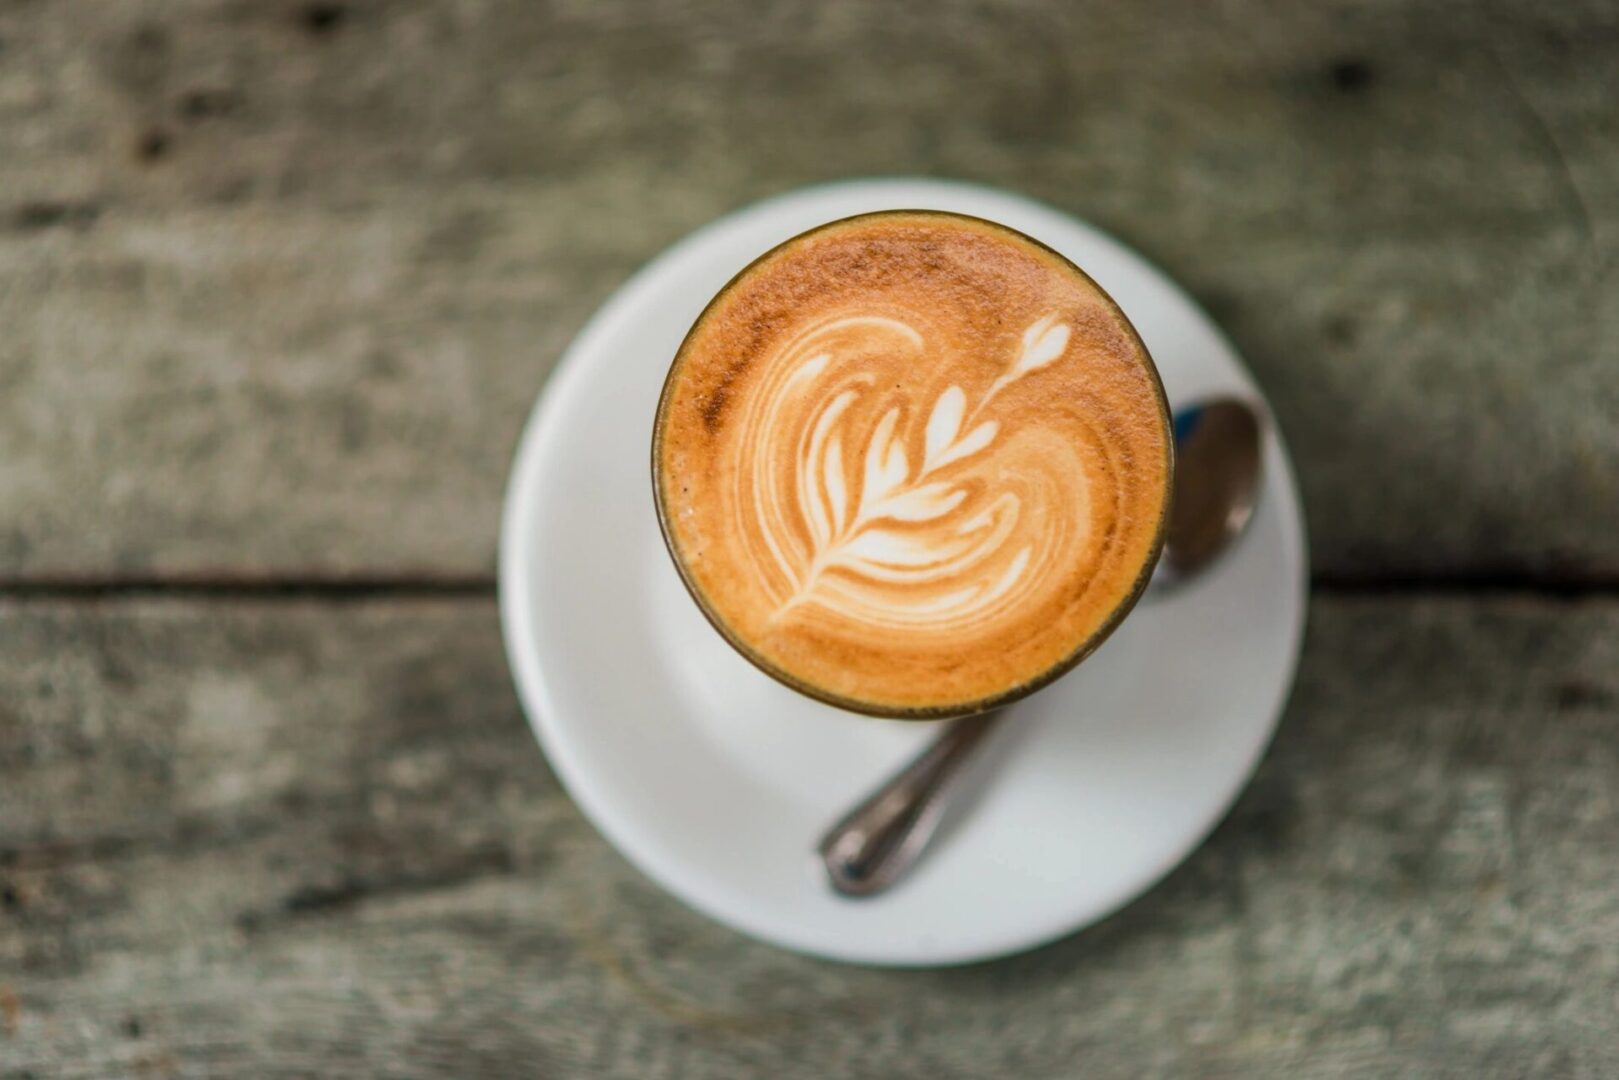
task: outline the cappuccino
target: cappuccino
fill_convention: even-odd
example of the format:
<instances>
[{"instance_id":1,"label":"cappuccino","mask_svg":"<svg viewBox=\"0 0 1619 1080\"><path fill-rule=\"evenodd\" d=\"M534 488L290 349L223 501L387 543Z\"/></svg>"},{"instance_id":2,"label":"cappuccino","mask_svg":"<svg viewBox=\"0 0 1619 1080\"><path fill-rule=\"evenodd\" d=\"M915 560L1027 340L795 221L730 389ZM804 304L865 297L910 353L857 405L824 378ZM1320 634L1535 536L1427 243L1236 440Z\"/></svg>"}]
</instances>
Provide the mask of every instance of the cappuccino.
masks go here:
<instances>
[{"instance_id":1,"label":"cappuccino","mask_svg":"<svg viewBox=\"0 0 1619 1080\"><path fill-rule=\"evenodd\" d=\"M1157 370L1133 328L1102 289L1063 257L1003 225L940 212L893 211L834 222L788 241L740 272L699 317L673 361L654 425L654 489L660 521L681 576L710 620L749 660L796 689L844 708L880 715L921 717L965 714L1004 703L1049 681L1094 649L1135 603L1161 548L1171 480L1172 436Z\"/></svg>"}]
</instances>

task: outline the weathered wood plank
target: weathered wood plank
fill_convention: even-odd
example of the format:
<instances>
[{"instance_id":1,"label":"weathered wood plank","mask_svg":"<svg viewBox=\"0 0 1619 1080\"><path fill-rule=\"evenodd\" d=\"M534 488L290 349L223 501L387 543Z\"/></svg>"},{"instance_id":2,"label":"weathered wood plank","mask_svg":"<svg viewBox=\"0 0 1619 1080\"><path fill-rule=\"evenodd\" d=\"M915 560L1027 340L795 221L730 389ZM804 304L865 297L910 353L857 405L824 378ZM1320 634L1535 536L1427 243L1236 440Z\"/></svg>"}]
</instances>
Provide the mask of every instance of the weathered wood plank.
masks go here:
<instances>
[{"instance_id":1,"label":"weathered wood plank","mask_svg":"<svg viewBox=\"0 0 1619 1080\"><path fill-rule=\"evenodd\" d=\"M691 913L632 872L576 814L547 771L517 711L500 657L493 606L477 599L319 606L298 601L25 603L0 608L0 1077L273 1076L980 1077L1371 1076L1604 1078L1619 1074L1619 866L1619 602L1383 598L1318 600L1299 689L1260 776L1210 842L1164 884L1103 926L1022 958L950 972L892 973L818 963L749 942Z\"/></svg>"},{"instance_id":2,"label":"weathered wood plank","mask_svg":"<svg viewBox=\"0 0 1619 1080\"><path fill-rule=\"evenodd\" d=\"M1271 391L1300 458L1317 565L1329 576L1508 573L1585 578L1619 576L1619 130L1619 23L1611 4L1207 4L752 4L746 17L719 0L658 4L184 0L64 0L0 8L0 578L198 573L487 575L499 495L519 425L551 361L608 290L667 242L738 204L806 182L859 174L919 171L1007 184L1081 213L1135 243L1185 281L1231 331Z\"/></svg>"}]
</instances>

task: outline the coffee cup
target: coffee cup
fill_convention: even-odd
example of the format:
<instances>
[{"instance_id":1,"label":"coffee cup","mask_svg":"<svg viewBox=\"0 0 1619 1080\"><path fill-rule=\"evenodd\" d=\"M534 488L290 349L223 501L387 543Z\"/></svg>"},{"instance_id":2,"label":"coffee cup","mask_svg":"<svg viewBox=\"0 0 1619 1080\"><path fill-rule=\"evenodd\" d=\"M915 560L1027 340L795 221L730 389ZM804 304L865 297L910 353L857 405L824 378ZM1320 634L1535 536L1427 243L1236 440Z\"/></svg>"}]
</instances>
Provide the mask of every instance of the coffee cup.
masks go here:
<instances>
[{"instance_id":1,"label":"coffee cup","mask_svg":"<svg viewBox=\"0 0 1619 1080\"><path fill-rule=\"evenodd\" d=\"M1130 612L1149 580L1162 548L1172 487L1173 439L1166 399L1152 358L1118 305L1076 265L1032 238L991 221L945 212L894 210L837 220L788 240L741 270L699 315L673 359L653 424L653 485L658 521L681 578L707 619L742 656L788 687L840 708L878 716L923 719L968 715L1001 707L1051 682L1093 652Z\"/></svg>"}]
</instances>

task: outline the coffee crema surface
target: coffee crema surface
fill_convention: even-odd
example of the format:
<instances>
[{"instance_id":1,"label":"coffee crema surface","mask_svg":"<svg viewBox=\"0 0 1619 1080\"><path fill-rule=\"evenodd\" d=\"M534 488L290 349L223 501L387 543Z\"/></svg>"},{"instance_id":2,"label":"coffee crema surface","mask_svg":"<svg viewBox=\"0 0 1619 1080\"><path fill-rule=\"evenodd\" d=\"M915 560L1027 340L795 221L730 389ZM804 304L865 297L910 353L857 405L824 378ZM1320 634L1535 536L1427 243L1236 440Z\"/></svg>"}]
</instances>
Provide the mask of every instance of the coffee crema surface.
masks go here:
<instances>
[{"instance_id":1,"label":"coffee crema surface","mask_svg":"<svg viewBox=\"0 0 1619 1080\"><path fill-rule=\"evenodd\" d=\"M1135 601L1161 547L1170 484L1172 438L1161 384L1139 337L1109 297L1070 262L1019 233L982 220L937 212L895 211L837 221L780 245L740 273L702 314L679 350L664 389L654 435L654 479L660 519L682 577L711 621L744 655L791 686L842 707L882 715L950 715L989 707L1053 678L1095 647Z\"/></svg>"}]
</instances>

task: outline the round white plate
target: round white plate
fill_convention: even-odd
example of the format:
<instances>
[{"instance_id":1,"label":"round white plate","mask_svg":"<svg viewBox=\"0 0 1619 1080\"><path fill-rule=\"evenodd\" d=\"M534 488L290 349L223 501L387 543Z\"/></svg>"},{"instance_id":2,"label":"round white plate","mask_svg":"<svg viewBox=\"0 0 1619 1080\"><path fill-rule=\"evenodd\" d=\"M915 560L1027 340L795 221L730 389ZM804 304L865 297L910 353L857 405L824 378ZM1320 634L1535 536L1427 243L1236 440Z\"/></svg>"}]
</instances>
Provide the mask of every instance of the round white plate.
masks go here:
<instances>
[{"instance_id":1,"label":"round white plate","mask_svg":"<svg viewBox=\"0 0 1619 1080\"><path fill-rule=\"evenodd\" d=\"M665 372L686 330L709 299L738 269L777 243L828 220L891 207L953 210L1003 222L1056 248L1090 273L1117 300L1147 342L1174 406L1224 392L1260 397L1230 345L1205 315L1159 271L1109 237L1054 209L1003 192L954 183L904 179L847 182L795 192L739 211L691 235L645 267L606 304L575 340L540 398L521 442L507 496L500 551L500 605L509 656L526 712L556 772L582 810L634 865L696 909L755 937L801 952L847 961L897 965L961 964L1026 949L1073 932L1128 902L1168 872L1206 836L1245 783L1269 739L1291 684L1304 623L1306 568L1301 512L1287 457L1272 425L1265 454L1266 482L1250 535L1202 578L1166 599L1147 599L1093 658L1020 704L979 766L985 774L911 876L882 897L852 902L830 893L810 854L821 831L932 735L932 725L855 717L794 694L750 666L716 634L684 591L658 533L649 470L650 425Z\"/></svg>"}]
</instances>

